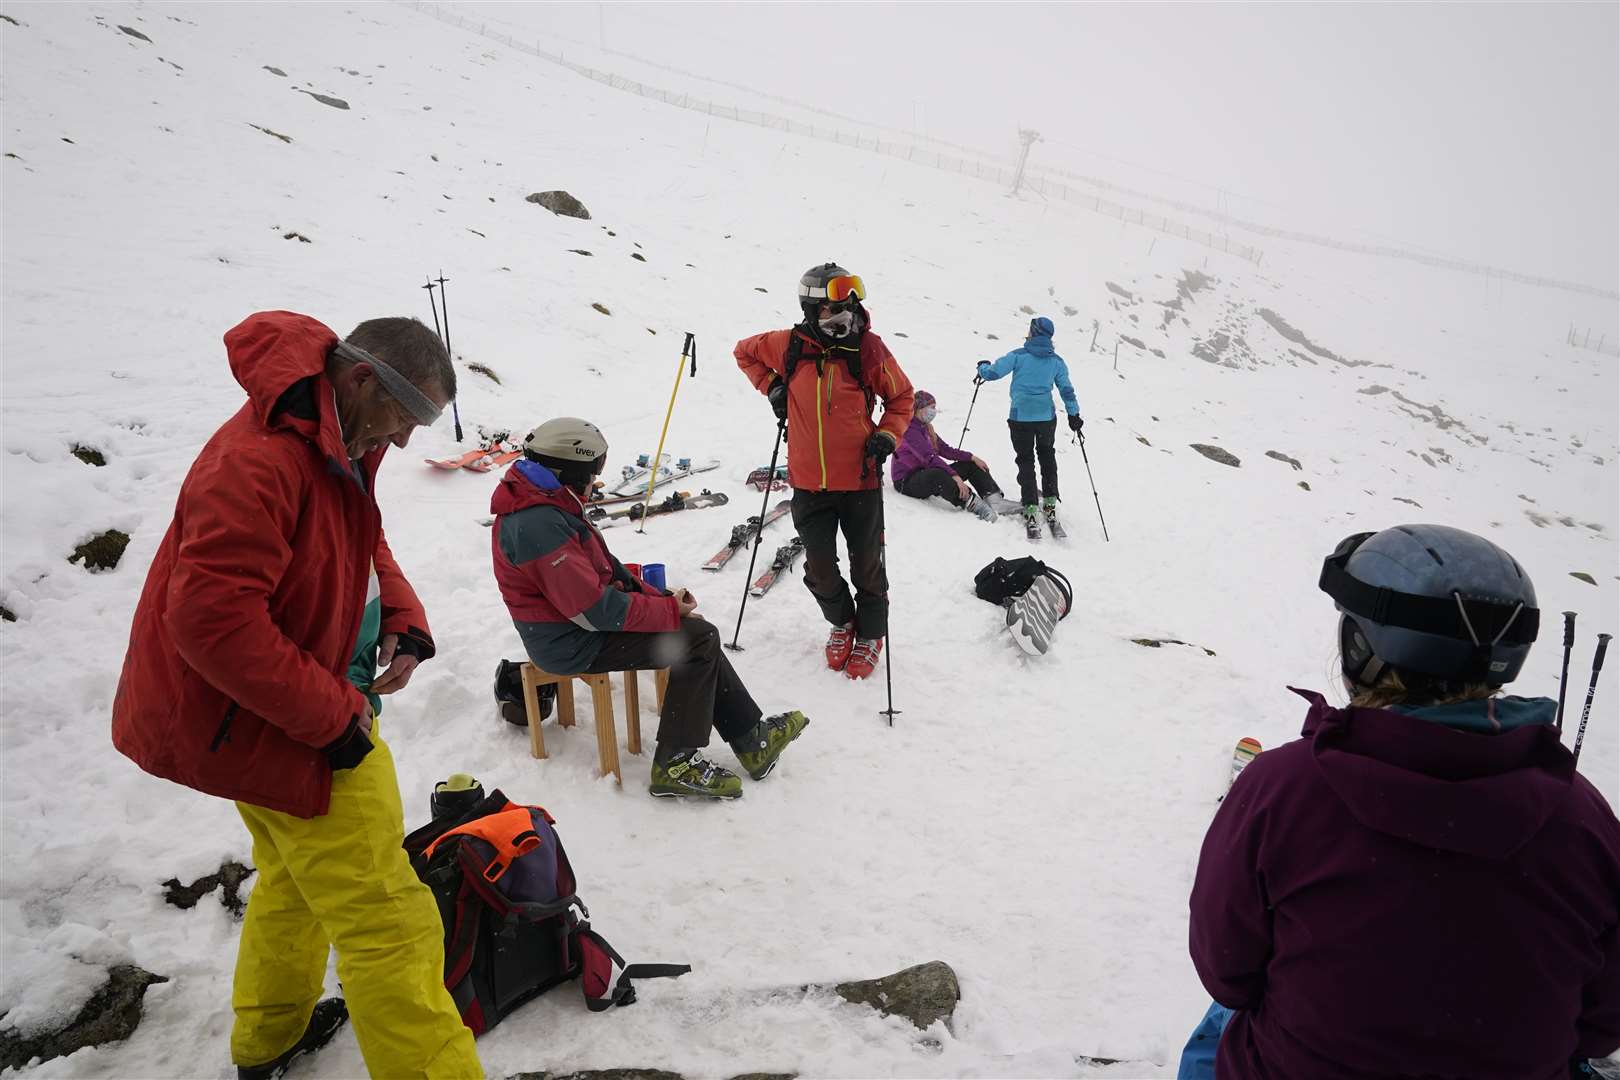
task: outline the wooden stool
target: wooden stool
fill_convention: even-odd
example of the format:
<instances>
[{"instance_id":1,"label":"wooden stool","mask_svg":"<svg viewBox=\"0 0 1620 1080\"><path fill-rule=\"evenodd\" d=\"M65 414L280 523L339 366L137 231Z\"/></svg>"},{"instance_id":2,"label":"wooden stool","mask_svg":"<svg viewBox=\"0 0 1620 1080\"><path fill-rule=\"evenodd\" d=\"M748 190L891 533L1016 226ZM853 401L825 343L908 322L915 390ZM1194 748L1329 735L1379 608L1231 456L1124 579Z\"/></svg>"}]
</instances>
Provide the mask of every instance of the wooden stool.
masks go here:
<instances>
[{"instance_id":1,"label":"wooden stool","mask_svg":"<svg viewBox=\"0 0 1620 1080\"><path fill-rule=\"evenodd\" d=\"M568 675L551 674L530 663L524 663L520 669L532 754L536 758L547 758L541 727L538 691L541 686L556 685L558 722L563 728L574 727L576 722L573 692L573 680L584 682L591 690L601 775L611 772L622 785L609 673ZM625 670L623 674L627 719L627 750L633 754L641 753L639 686L637 680L638 670ZM668 669L655 669L656 706L661 710L668 682Z\"/></svg>"}]
</instances>

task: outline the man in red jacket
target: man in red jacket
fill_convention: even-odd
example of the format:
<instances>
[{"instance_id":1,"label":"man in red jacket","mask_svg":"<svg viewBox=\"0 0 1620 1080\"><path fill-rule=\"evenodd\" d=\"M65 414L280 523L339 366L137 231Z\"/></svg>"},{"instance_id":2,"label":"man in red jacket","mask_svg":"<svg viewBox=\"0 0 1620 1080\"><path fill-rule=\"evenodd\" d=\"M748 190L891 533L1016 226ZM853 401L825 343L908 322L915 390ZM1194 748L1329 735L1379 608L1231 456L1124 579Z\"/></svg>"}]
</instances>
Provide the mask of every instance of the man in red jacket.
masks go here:
<instances>
[{"instance_id":1,"label":"man in red jacket","mask_svg":"<svg viewBox=\"0 0 1620 1080\"><path fill-rule=\"evenodd\" d=\"M805 549L805 582L832 627L825 649L827 666L858 680L875 670L888 628L887 580L882 565L882 461L895 451L913 412L913 386L880 338L870 330L870 319L861 304L867 293L863 281L831 262L808 270L798 283L802 322L792 329L768 332L741 340L733 351L740 368L769 400L779 421L788 425L788 478L794 489L793 520ZM855 597L838 569L836 537L841 527L848 546ZM884 405L881 421L875 425L870 415L878 398Z\"/></svg>"},{"instance_id":2,"label":"man in red jacket","mask_svg":"<svg viewBox=\"0 0 1620 1080\"><path fill-rule=\"evenodd\" d=\"M809 723L801 711L765 716L727 660L716 628L694 612L698 602L687 589L671 594L628 572L609 550L601 534L584 516L584 499L605 464L608 445L598 426L580 418L558 417L535 427L524 440L524 459L513 464L493 496L492 564L497 582L530 661L552 675L667 668L670 674L662 706L649 792L658 797L738 798L744 793L739 777L702 755L713 729L718 729L752 779L762 780L773 771L781 754Z\"/></svg>"},{"instance_id":3,"label":"man in red jacket","mask_svg":"<svg viewBox=\"0 0 1620 1080\"><path fill-rule=\"evenodd\" d=\"M432 423L455 392L455 374L439 337L411 318L384 318L361 323L346 340L308 316L275 310L250 316L224 336L229 364L249 399L210 439L192 466L141 595L113 708L112 737L117 748L151 774L235 801L252 837L257 876L241 934L232 1003L236 1016L230 1048L241 1079L274 1077L295 1056L324 1044L350 1014L367 1067L374 1076L483 1076L470 1035L442 983L442 927L432 895L413 874L402 848L403 818L393 760L376 727L381 696L403 689L434 647L421 604L387 548L374 495L375 475L388 445L404 447L416 427ZM318 1001L331 945L346 998Z\"/></svg>"}]
</instances>

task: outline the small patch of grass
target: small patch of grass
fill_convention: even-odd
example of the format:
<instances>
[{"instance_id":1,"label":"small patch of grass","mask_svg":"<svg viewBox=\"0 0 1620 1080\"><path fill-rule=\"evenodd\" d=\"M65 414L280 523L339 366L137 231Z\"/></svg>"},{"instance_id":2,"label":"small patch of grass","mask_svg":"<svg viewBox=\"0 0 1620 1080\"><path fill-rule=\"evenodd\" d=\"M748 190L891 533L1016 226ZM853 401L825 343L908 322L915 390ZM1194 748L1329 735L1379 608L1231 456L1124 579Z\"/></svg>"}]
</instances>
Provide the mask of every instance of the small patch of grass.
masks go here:
<instances>
[{"instance_id":1,"label":"small patch of grass","mask_svg":"<svg viewBox=\"0 0 1620 1080\"><path fill-rule=\"evenodd\" d=\"M471 371L484 376L495 382L497 385L501 385L502 381L495 372L486 365L476 362L469 362L466 367Z\"/></svg>"},{"instance_id":2,"label":"small patch of grass","mask_svg":"<svg viewBox=\"0 0 1620 1080\"><path fill-rule=\"evenodd\" d=\"M602 304L594 301L591 305L592 308L602 314L611 316L611 312L607 307Z\"/></svg>"},{"instance_id":3,"label":"small patch of grass","mask_svg":"<svg viewBox=\"0 0 1620 1080\"><path fill-rule=\"evenodd\" d=\"M72 448L71 453L81 461L91 466L104 467L107 463L103 454L97 449L76 444Z\"/></svg>"},{"instance_id":4,"label":"small patch of grass","mask_svg":"<svg viewBox=\"0 0 1620 1080\"><path fill-rule=\"evenodd\" d=\"M72 556L67 560L71 563L77 563L82 560L86 568L93 571L111 569L117 566L130 540L130 536L120 530L110 529L78 546Z\"/></svg>"}]
</instances>

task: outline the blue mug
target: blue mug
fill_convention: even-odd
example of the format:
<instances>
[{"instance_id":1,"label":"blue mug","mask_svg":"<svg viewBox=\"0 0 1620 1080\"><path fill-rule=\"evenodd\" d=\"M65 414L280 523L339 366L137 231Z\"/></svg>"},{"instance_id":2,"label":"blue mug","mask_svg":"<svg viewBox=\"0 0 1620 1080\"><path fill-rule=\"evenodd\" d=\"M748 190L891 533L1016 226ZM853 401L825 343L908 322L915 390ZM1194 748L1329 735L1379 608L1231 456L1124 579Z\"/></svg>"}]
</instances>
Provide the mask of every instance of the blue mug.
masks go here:
<instances>
[{"instance_id":1,"label":"blue mug","mask_svg":"<svg viewBox=\"0 0 1620 1080\"><path fill-rule=\"evenodd\" d=\"M642 580L654 588L662 591L666 589L666 571L665 564L657 563L651 563L642 565L641 572Z\"/></svg>"}]
</instances>

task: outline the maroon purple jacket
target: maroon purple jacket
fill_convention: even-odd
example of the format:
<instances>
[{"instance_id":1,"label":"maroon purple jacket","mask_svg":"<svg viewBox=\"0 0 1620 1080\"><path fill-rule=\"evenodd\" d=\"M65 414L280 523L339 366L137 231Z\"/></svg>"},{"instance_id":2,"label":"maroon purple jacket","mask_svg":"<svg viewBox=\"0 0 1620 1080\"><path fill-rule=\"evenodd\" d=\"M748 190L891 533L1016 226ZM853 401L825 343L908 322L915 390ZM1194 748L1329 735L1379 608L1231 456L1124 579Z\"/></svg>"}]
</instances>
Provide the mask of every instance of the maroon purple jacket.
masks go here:
<instances>
[{"instance_id":1,"label":"maroon purple jacket","mask_svg":"<svg viewBox=\"0 0 1620 1080\"><path fill-rule=\"evenodd\" d=\"M1206 835L1191 900L1190 949L1200 979L1217 1002L1236 1011L1218 1047L1218 1077L1335 1080L1399 1077L1541 1080L1566 1077L1571 1059L1604 1056L1620 1047L1620 823L1597 790L1579 774L1554 729L1541 723L1483 735L1389 710L1333 708L1317 695L1296 690L1312 702L1301 739L1262 754L1240 775Z\"/></svg>"},{"instance_id":2,"label":"maroon purple jacket","mask_svg":"<svg viewBox=\"0 0 1620 1080\"><path fill-rule=\"evenodd\" d=\"M972 454L949 445L932 431L931 426L913 416L891 461L891 481L897 489L905 479L918 470L928 468L942 469L954 473L951 463L972 460Z\"/></svg>"}]
</instances>

